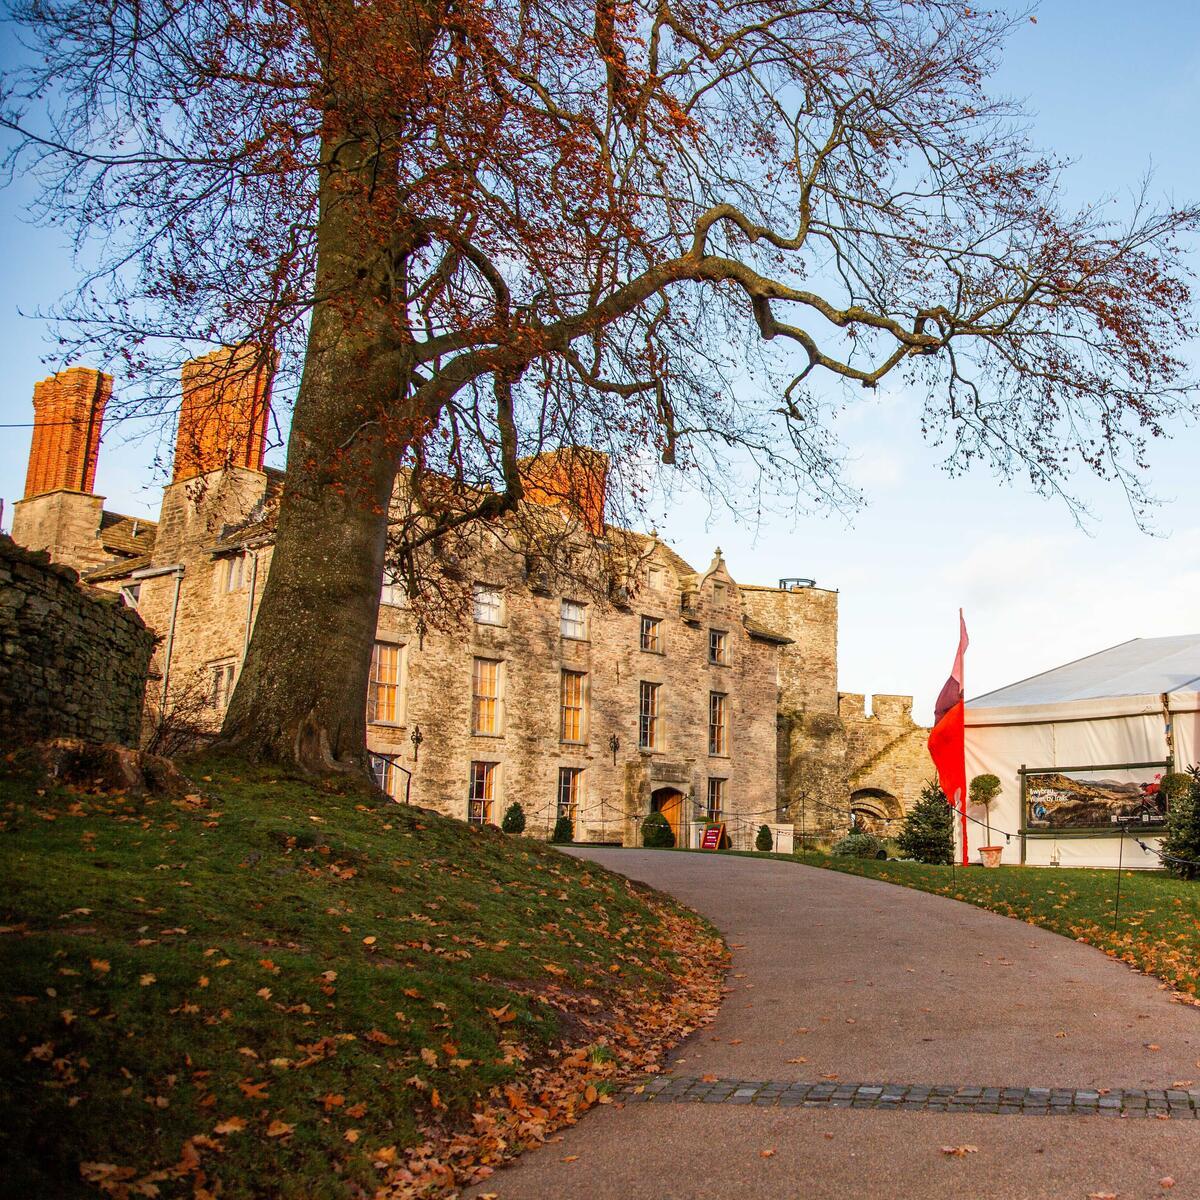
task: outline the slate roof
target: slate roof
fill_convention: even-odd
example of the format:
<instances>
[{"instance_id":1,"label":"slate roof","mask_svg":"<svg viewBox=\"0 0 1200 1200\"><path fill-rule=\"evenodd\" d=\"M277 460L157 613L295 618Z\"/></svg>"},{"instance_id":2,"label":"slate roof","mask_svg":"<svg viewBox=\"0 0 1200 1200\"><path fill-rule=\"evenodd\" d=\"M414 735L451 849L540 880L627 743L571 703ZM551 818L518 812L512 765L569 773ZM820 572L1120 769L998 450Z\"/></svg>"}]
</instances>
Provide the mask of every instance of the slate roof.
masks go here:
<instances>
[{"instance_id":1,"label":"slate roof","mask_svg":"<svg viewBox=\"0 0 1200 1200\"><path fill-rule=\"evenodd\" d=\"M90 583L123 578L134 571L146 568L152 565L152 556L148 554L140 556L119 558L95 568L83 572L84 579Z\"/></svg>"},{"instance_id":2,"label":"slate roof","mask_svg":"<svg viewBox=\"0 0 1200 1200\"><path fill-rule=\"evenodd\" d=\"M112 554L138 556L153 553L157 528L156 522L142 518L132 517L104 510L101 515L99 539L103 547Z\"/></svg>"},{"instance_id":3,"label":"slate roof","mask_svg":"<svg viewBox=\"0 0 1200 1200\"><path fill-rule=\"evenodd\" d=\"M793 639L772 630L755 619L743 614L742 622L749 635L759 640L771 642L781 645L791 644Z\"/></svg>"}]
</instances>

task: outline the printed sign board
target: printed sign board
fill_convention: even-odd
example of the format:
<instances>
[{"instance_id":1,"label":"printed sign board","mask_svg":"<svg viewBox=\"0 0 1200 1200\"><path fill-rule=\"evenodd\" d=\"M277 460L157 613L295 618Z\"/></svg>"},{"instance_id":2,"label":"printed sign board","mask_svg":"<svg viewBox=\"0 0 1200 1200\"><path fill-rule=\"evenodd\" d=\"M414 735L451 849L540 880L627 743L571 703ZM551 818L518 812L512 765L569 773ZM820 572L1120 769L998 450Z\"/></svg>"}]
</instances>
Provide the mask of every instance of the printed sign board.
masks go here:
<instances>
[{"instance_id":1,"label":"printed sign board","mask_svg":"<svg viewBox=\"0 0 1200 1200\"><path fill-rule=\"evenodd\" d=\"M702 832L701 849L714 851L720 848L725 830L724 823L707 824Z\"/></svg>"},{"instance_id":2,"label":"printed sign board","mask_svg":"<svg viewBox=\"0 0 1200 1200\"><path fill-rule=\"evenodd\" d=\"M1123 765L1112 767L1089 767L1021 770L1026 833L1087 832L1113 831L1118 825L1162 828L1167 819L1167 797L1160 789L1161 776L1171 768L1169 763Z\"/></svg>"}]
</instances>

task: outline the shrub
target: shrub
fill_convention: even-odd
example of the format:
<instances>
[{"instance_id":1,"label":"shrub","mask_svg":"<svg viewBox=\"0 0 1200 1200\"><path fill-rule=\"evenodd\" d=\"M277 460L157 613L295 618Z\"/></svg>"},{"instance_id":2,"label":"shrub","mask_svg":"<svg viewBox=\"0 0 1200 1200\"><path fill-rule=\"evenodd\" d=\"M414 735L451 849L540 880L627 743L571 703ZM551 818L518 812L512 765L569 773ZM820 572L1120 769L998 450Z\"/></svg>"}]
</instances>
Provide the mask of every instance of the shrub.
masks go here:
<instances>
[{"instance_id":1,"label":"shrub","mask_svg":"<svg viewBox=\"0 0 1200 1200\"><path fill-rule=\"evenodd\" d=\"M1176 773L1166 775L1160 782L1160 790L1166 793L1168 804L1168 818L1167 831L1162 843L1162 853L1192 862L1173 862L1167 859L1164 864L1170 873L1184 879L1195 879L1200 876L1200 867L1194 864L1200 861L1200 768L1192 767L1186 775Z\"/></svg>"},{"instance_id":2,"label":"shrub","mask_svg":"<svg viewBox=\"0 0 1200 1200\"><path fill-rule=\"evenodd\" d=\"M665 816L659 812L652 812L646 816L642 823L642 834L643 846L650 848L671 848L675 846L675 836Z\"/></svg>"},{"instance_id":3,"label":"shrub","mask_svg":"<svg viewBox=\"0 0 1200 1200\"><path fill-rule=\"evenodd\" d=\"M770 851L774 849L774 839L771 830L766 824L760 826L755 839L755 850L762 852Z\"/></svg>"},{"instance_id":4,"label":"shrub","mask_svg":"<svg viewBox=\"0 0 1200 1200\"><path fill-rule=\"evenodd\" d=\"M900 851L905 857L924 863L946 865L951 862L953 851L953 813L941 789L936 782L931 780L923 787L920 799L905 817L903 828L897 840Z\"/></svg>"},{"instance_id":5,"label":"shrub","mask_svg":"<svg viewBox=\"0 0 1200 1200\"><path fill-rule=\"evenodd\" d=\"M569 816L559 816L556 821L549 841L555 844L569 844L573 842L573 824Z\"/></svg>"},{"instance_id":6,"label":"shrub","mask_svg":"<svg viewBox=\"0 0 1200 1200\"><path fill-rule=\"evenodd\" d=\"M522 834L526 827L526 818L522 805L518 802L513 802L506 811L501 824L502 831L509 834Z\"/></svg>"},{"instance_id":7,"label":"shrub","mask_svg":"<svg viewBox=\"0 0 1200 1200\"><path fill-rule=\"evenodd\" d=\"M886 859L887 855L883 842L872 834L853 831L834 844L832 851L833 855L873 859Z\"/></svg>"}]
</instances>

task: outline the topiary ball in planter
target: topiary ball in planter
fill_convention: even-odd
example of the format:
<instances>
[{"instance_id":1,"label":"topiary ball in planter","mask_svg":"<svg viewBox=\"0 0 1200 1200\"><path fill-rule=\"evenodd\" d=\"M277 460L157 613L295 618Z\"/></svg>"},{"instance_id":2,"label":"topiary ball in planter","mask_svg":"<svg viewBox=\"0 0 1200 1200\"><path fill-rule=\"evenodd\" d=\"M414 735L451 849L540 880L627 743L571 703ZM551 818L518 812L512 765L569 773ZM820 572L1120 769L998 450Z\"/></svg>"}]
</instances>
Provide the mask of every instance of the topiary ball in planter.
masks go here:
<instances>
[{"instance_id":1,"label":"topiary ball in planter","mask_svg":"<svg viewBox=\"0 0 1200 1200\"><path fill-rule=\"evenodd\" d=\"M515 802L507 808L501 824L501 829L508 834L522 834L526 827L526 817L522 806L519 802Z\"/></svg>"},{"instance_id":2,"label":"topiary ball in planter","mask_svg":"<svg viewBox=\"0 0 1200 1200\"><path fill-rule=\"evenodd\" d=\"M870 834L863 832L852 832L834 844L831 851L834 855L873 859L887 859L886 850L881 840Z\"/></svg>"},{"instance_id":3,"label":"topiary ball in planter","mask_svg":"<svg viewBox=\"0 0 1200 1200\"><path fill-rule=\"evenodd\" d=\"M549 841L554 844L569 844L573 842L573 825L571 819L566 816L559 816L556 822Z\"/></svg>"},{"instance_id":4,"label":"topiary ball in planter","mask_svg":"<svg viewBox=\"0 0 1200 1200\"><path fill-rule=\"evenodd\" d=\"M772 851L774 848L774 840L770 828L763 823L758 830L755 841L755 849L760 852Z\"/></svg>"},{"instance_id":5,"label":"topiary ball in planter","mask_svg":"<svg viewBox=\"0 0 1200 1200\"><path fill-rule=\"evenodd\" d=\"M642 832L643 846L649 848L673 848L675 844L675 837L670 825L665 816L659 812L652 812L645 817L642 823Z\"/></svg>"}]
</instances>

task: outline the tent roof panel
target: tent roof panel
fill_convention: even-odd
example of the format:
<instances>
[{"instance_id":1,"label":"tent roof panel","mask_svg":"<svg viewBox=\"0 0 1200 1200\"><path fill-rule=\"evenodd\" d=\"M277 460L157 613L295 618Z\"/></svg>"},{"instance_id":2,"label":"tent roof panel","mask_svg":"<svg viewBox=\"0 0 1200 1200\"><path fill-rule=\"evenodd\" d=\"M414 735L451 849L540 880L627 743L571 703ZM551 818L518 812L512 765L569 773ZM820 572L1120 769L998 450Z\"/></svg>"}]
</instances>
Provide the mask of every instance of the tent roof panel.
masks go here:
<instances>
[{"instance_id":1,"label":"tent roof panel","mask_svg":"<svg viewBox=\"0 0 1200 1200\"><path fill-rule=\"evenodd\" d=\"M1200 634L1144 639L1134 639L969 700L967 706L975 708L996 708L1043 705L1086 700L1195 690L1200 682Z\"/></svg>"}]
</instances>

